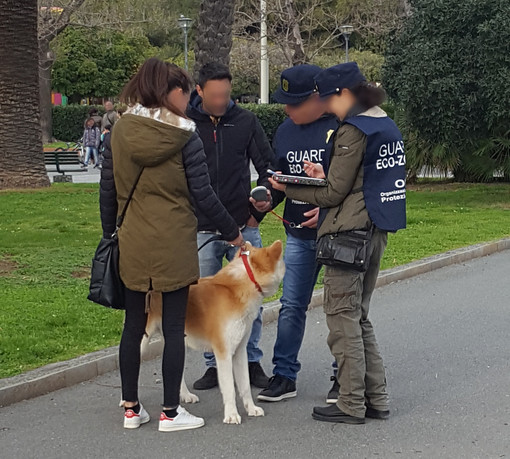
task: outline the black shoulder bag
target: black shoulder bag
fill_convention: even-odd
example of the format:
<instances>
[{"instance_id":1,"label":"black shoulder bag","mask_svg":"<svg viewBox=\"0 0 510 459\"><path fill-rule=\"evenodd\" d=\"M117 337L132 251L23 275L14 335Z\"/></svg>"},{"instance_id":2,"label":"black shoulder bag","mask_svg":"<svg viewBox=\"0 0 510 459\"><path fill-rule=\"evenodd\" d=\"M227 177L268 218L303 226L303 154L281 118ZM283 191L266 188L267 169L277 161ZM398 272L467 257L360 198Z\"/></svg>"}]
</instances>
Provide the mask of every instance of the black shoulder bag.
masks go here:
<instances>
[{"instance_id":1,"label":"black shoulder bag","mask_svg":"<svg viewBox=\"0 0 510 459\"><path fill-rule=\"evenodd\" d=\"M368 269L371 241L374 227L367 230L357 230L340 232L333 234L326 234L320 237L317 244L317 261L322 264L330 266L339 267L364 272Z\"/></svg>"},{"instance_id":2,"label":"black shoulder bag","mask_svg":"<svg viewBox=\"0 0 510 459\"><path fill-rule=\"evenodd\" d=\"M116 309L124 309L124 303L125 287L120 277L119 262L119 253L118 232L123 222L127 209L143 171L142 167L131 190L121 213L117 219L115 232L111 238L102 238L98 246L92 261L91 276L88 299L94 302L104 306Z\"/></svg>"}]
</instances>

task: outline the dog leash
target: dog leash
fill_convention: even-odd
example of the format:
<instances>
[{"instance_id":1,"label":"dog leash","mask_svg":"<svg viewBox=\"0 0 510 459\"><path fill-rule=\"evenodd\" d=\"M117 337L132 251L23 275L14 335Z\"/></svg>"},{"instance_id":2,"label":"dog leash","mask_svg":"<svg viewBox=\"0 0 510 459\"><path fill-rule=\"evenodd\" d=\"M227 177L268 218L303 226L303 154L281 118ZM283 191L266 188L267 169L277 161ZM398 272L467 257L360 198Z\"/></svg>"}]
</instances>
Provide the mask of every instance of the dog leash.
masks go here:
<instances>
[{"instance_id":1,"label":"dog leash","mask_svg":"<svg viewBox=\"0 0 510 459\"><path fill-rule=\"evenodd\" d=\"M286 224L291 228L297 228L299 229L304 227L300 224L297 225L293 222L291 222L285 219L272 210L268 211L279 219L284 223Z\"/></svg>"},{"instance_id":2,"label":"dog leash","mask_svg":"<svg viewBox=\"0 0 510 459\"><path fill-rule=\"evenodd\" d=\"M248 261L248 257L250 253L251 252L244 247L243 248L242 246L240 255L246 270L249 278L251 281L255 286L260 293L263 294L263 290L259 284L256 280L254 274Z\"/></svg>"},{"instance_id":3,"label":"dog leash","mask_svg":"<svg viewBox=\"0 0 510 459\"><path fill-rule=\"evenodd\" d=\"M215 235L213 236L201 245L198 249L199 252L203 247L212 242L218 240L222 240L222 236L220 235Z\"/></svg>"}]
</instances>

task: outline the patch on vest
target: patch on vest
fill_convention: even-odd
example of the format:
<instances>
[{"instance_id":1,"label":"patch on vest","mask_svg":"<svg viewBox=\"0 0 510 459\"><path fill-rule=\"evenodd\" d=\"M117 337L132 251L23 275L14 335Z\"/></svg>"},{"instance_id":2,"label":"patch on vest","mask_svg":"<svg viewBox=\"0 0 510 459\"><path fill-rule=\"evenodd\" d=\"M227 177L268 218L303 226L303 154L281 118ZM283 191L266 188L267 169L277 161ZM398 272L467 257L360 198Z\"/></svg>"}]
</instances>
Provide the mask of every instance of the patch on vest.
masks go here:
<instances>
[{"instance_id":1,"label":"patch on vest","mask_svg":"<svg viewBox=\"0 0 510 459\"><path fill-rule=\"evenodd\" d=\"M401 140L382 144L379 148L379 157L376 162L376 167L378 170L392 168L396 166L405 166L406 162L404 147L404 142Z\"/></svg>"},{"instance_id":2,"label":"patch on vest","mask_svg":"<svg viewBox=\"0 0 510 459\"><path fill-rule=\"evenodd\" d=\"M334 134L335 130L331 129L327 132L326 141L326 143L329 143L330 140L332 135Z\"/></svg>"}]
</instances>

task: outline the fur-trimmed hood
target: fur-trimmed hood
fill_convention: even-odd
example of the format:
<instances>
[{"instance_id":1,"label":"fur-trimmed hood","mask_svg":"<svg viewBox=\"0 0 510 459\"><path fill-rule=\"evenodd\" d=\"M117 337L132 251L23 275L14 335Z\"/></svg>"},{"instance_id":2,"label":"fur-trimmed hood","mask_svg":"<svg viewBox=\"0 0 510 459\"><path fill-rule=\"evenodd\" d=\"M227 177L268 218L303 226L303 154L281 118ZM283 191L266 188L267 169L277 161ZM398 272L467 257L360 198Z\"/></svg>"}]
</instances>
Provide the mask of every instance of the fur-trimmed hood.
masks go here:
<instances>
[{"instance_id":1,"label":"fur-trimmed hood","mask_svg":"<svg viewBox=\"0 0 510 459\"><path fill-rule=\"evenodd\" d=\"M140 166L153 167L162 163L181 150L188 141L196 128L193 121L179 116L164 108L149 108L136 104L128 109L121 119L116 124L112 136L112 141L118 145L123 154L129 153L133 161Z\"/></svg>"}]
</instances>

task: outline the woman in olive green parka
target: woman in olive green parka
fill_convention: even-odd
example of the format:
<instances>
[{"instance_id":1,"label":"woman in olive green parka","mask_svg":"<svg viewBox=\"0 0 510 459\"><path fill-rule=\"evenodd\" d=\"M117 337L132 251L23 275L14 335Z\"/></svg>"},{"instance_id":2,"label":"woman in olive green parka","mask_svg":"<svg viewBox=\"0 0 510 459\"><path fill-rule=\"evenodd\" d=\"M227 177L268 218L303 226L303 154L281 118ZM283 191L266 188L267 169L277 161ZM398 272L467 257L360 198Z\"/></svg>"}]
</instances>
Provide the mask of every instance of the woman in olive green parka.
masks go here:
<instances>
[{"instance_id":1,"label":"woman in olive green parka","mask_svg":"<svg viewBox=\"0 0 510 459\"><path fill-rule=\"evenodd\" d=\"M140 172L140 177L118 234L120 275L126 287L125 304L125 323L119 350L119 359L124 405L124 428L137 428L151 419L138 400L138 381L140 366L140 347L147 321L146 306L155 293L161 295L163 304L162 327L165 343L162 362L164 401L159 423L159 431L185 430L201 427L205 420L194 416L179 406L180 383L182 378L184 362L184 326L189 288L199 277L197 245L197 224L194 212L196 206L217 224L224 239L235 245L242 245L243 241L237 225L214 194L210 184L203 146L195 130L194 122L184 116L192 85L187 73L175 65L151 57L124 88L121 98L129 107L124 116L116 123L111 136L112 156L106 162L102 172L105 182L101 187L101 201L117 205L101 207L102 228L109 228L123 208ZM113 168L113 185L105 180L112 178L111 168Z\"/></svg>"}]
</instances>

